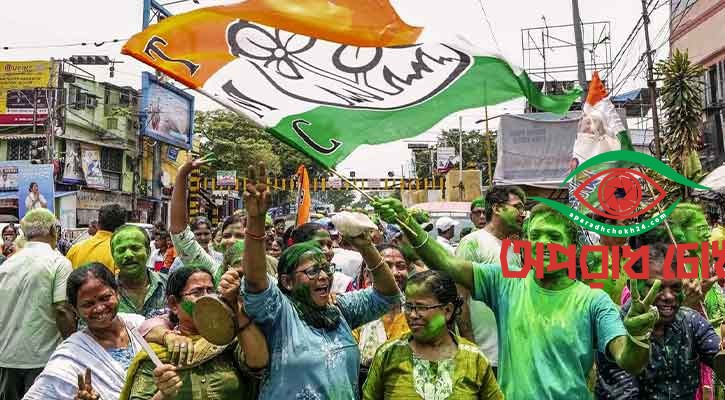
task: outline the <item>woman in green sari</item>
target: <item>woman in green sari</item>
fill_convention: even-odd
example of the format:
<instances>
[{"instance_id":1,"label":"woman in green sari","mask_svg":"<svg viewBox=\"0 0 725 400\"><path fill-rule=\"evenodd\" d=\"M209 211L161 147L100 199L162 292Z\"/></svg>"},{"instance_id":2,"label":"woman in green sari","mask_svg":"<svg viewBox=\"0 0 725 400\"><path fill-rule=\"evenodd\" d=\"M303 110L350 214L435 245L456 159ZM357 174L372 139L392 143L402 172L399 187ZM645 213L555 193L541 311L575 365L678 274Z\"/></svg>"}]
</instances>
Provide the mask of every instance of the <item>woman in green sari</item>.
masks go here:
<instances>
[{"instance_id":1,"label":"woman in green sari","mask_svg":"<svg viewBox=\"0 0 725 400\"><path fill-rule=\"evenodd\" d=\"M205 295L216 293L211 274L208 270L195 267L184 267L172 273L167 284L167 298L172 323L177 324L174 333L190 338L193 346L193 356L191 362L177 367L170 364L171 358L165 347L158 346L152 343L152 347L164 365L156 368L145 352L139 352L129 368L126 384L119 399L126 400L167 399L188 400L222 399L249 400L256 399L259 380L262 371L267 365L269 356L265 338L240 306L237 311L239 326L237 340L226 346L215 346L199 336L197 329L192 318L193 309L196 301ZM234 289L226 285L222 290L222 295L229 304L241 304L238 297L240 283L237 279Z\"/></svg>"},{"instance_id":2,"label":"woman in green sari","mask_svg":"<svg viewBox=\"0 0 725 400\"><path fill-rule=\"evenodd\" d=\"M498 400L503 398L490 365L483 354L476 345L453 333L450 328L462 306L462 300L458 294L454 281L444 273L431 270L410 275L405 288L406 302L403 309L411 333L386 343L379 348L373 360L363 391L363 400L394 399L417 399L434 400L453 399L462 400L475 399Z\"/></svg>"}]
</instances>

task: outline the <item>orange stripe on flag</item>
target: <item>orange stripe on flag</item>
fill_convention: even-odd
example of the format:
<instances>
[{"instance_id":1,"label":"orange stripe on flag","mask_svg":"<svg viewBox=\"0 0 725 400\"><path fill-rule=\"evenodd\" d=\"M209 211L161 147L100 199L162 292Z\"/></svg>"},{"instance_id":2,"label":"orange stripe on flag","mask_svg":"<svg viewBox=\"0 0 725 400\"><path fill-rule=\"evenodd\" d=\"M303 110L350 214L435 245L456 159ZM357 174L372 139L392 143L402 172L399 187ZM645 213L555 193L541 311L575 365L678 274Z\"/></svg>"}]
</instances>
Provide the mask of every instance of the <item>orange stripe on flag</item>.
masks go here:
<instances>
[{"instance_id":1,"label":"orange stripe on flag","mask_svg":"<svg viewBox=\"0 0 725 400\"><path fill-rule=\"evenodd\" d=\"M156 68L191 88L200 88L216 72L235 58L230 52L227 42L227 27L236 20L250 21L291 32L324 40L361 47L378 47L414 45L423 28L410 26L400 18L388 0L247 0L237 4L209 7L170 17L133 36L123 47L122 52Z\"/></svg>"}]
</instances>

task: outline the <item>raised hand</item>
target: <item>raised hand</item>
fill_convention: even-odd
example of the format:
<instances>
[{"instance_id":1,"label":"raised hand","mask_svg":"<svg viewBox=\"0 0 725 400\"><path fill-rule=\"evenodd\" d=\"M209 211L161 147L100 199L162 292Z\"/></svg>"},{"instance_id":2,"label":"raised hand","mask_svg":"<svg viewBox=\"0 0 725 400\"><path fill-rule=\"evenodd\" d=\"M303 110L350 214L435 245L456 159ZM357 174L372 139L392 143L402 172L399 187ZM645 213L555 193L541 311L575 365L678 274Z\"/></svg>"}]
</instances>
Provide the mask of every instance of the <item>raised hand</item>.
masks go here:
<instances>
[{"instance_id":1,"label":"raised hand","mask_svg":"<svg viewBox=\"0 0 725 400\"><path fill-rule=\"evenodd\" d=\"M380 217L385 221L389 223L398 223L398 220L406 221L410 215L403 205L398 199L391 198L376 199L372 204L373 207Z\"/></svg>"},{"instance_id":2,"label":"raised hand","mask_svg":"<svg viewBox=\"0 0 725 400\"><path fill-rule=\"evenodd\" d=\"M346 240L354 247L359 250L367 246L373 246L373 244L370 231L367 231L355 237L345 236Z\"/></svg>"},{"instance_id":3,"label":"raised hand","mask_svg":"<svg viewBox=\"0 0 725 400\"><path fill-rule=\"evenodd\" d=\"M87 368L85 372L85 378L83 374L78 374L78 391L74 399L75 400L98 400L101 396L93 390L92 385L92 378L91 370Z\"/></svg>"},{"instance_id":4,"label":"raised hand","mask_svg":"<svg viewBox=\"0 0 725 400\"><path fill-rule=\"evenodd\" d=\"M188 174L194 169L196 169L211 162L216 161L215 155L210 153L201 157L196 159L192 159L188 161L179 168L179 172L183 174Z\"/></svg>"},{"instance_id":5,"label":"raised hand","mask_svg":"<svg viewBox=\"0 0 725 400\"><path fill-rule=\"evenodd\" d=\"M707 279L694 278L692 279L683 279L683 290L684 296L683 305L692 308L698 308L703 301L707 293L718 280L720 278L716 275Z\"/></svg>"},{"instance_id":6,"label":"raised hand","mask_svg":"<svg viewBox=\"0 0 725 400\"><path fill-rule=\"evenodd\" d=\"M638 287L637 280L633 279L630 286L632 297L631 306L623 322L625 327L631 336L640 337L649 335L654 327L659 318L659 314L657 309L653 304L660 290L661 284L661 280L657 279L654 283L644 299L641 298Z\"/></svg>"},{"instance_id":7,"label":"raised hand","mask_svg":"<svg viewBox=\"0 0 725 400\"><path fill-rule=\"evenodd\" d=\"M268 189L266 183L266 169L264 163L260 162L257 170L253 166L249 166L248 179L244 196L244 204L247 212L247 216L251 218L264 218L271 203L271 194Z\"/></svg>"}]
</instances>

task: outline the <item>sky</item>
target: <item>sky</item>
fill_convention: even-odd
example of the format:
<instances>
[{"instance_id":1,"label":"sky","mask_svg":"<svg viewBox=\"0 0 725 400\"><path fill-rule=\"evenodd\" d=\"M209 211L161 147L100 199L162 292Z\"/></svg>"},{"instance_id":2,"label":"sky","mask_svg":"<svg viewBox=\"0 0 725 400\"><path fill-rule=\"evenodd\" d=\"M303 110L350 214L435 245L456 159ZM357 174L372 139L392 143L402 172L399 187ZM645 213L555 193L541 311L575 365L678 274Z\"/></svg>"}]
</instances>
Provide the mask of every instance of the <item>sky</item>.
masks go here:
<instances>
[{"instance_id":1,"label":"sky","mask_svg":"<svg viewBox=\"0 0 725 400\"><path fill-rule=\"evenodd\" d=\"M142 0L3 0L3 11L0 15L0 60L13 61L71 57L75 55L106 55L117 61L115 79L109 79L107 67L88 67L97 79L140 88L140 72L150 69L134 59L119 54L124 40L99 46L91 44L128 38L142 28ZM523 67L522 29L542 26L545 22L548 27L570 24L572 20L572 0L499 0L495 1L473 0L390 0L403 20L410 24L442 32L460 34L478 47L502 55L513 64ZM346 174L354 170L357 177L384 177L390 170L400 177L402 165L407 176L411 156L405 140L381 145L360 147L336 168ZM611 53L616 54L641 15L641 2L636 0L579 0L580 15L583 22L611 21ZM483 109L466 110L448 117L424 134L408 141L419 142L434 141L440 129L458 127L461 115L464 129L481 129L475 122L483 117ZM652 15L650 34L655 47L659 47L656 58L666 57L669 9L667 0L653 0L655 5L661 5ZM629 72L644 51L644 39L641 31L627 56L614 72L615 76ZM199 7L233 3L239 0L200 0L198 5L186 1L168 6L173 13L181 13ZM566 49L558 49L547 54L548 65L574 64L576 60ZM523 100L514 101L489 107L489 115L523 112ZM621 92L646 85L645 76L641 73L632 77L617 89ZM206 110L220 107L201 96L197 96L197 109ZM550 34L562 40L573 41L573 33L552 28ZM558 73L549 78L560 80L575 79L574 73ZM86 42L87 46L62 47L57 45ZM490 127L495 130L497 124L494 119ZM533 55L532 64L538 62ZM162 4L173 0L161 0Z\"/></svg>"}]
</instances>

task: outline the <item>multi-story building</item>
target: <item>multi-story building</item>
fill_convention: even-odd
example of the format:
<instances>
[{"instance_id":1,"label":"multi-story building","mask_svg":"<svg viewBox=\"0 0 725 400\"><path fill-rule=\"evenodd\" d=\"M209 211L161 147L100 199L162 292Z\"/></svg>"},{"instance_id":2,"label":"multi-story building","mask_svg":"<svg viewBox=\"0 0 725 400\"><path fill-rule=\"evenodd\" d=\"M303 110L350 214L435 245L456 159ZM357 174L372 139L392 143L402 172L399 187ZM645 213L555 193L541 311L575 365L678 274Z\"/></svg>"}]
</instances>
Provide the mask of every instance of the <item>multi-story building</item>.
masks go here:
<instances>
[{"instance_id":1,"label":"multi-story building","mask_svg":"<svg viewBox=\"0 0 725 400\"><path fill-rule=\"evenodd\" d=\"M82 228L98 218L98 211L104 204L119 203L129 211L132 220L149 223L168 220L168 201L178 165L186 161L187 153L172 146L141 138L139 124L141 113L139 106L141 93L133 88L95 80L93 75L67 71L52 79L52 99L53 117L39 122L34 126L4 126L0 132L0 161L47 163L54 165L54 210L65 229ZM11 220L18 215L18 193L1 192L0 197L0 214ZM154 146L158 146L161 153L161 198L153 198L152 191Z\"/></svg>"},{"instance_id":2,"label":"multi-story building","mask_svg":"<svg viewBox=\"0 0 725 400\"><path fill-rule=\"evenodd\" d=\"M705 147L701 153L705 169L711 169L725 161L725 132L723 128L724 117L723 108L725 101L725 29L725 0L671 0L670 37L670 47L674 49L687 50L692 61L705 67L706 71L704 78L705 88L704 100L705 110L705 117L703 135Z\"/></svg>"},{"instance_id":3,"label":"multi-story building","mask_svg":"<svg viewBox=\"0 0 725 400\"><path fill-rule=\"evenodd\" d=\"M133 207L134 179L138 141L138 91L129 87L121 87L105 82L98 82L87 77L66 73L62 77L65 99L61 115L64 122L54 141L54 148L61 170L56 179L57 187L71 194L59 198L57 212L65 228L85 227L91 221L97 219L97 211L102 205L115 202L122 205L131 211Z\"/></svg>"}]
</instances>

